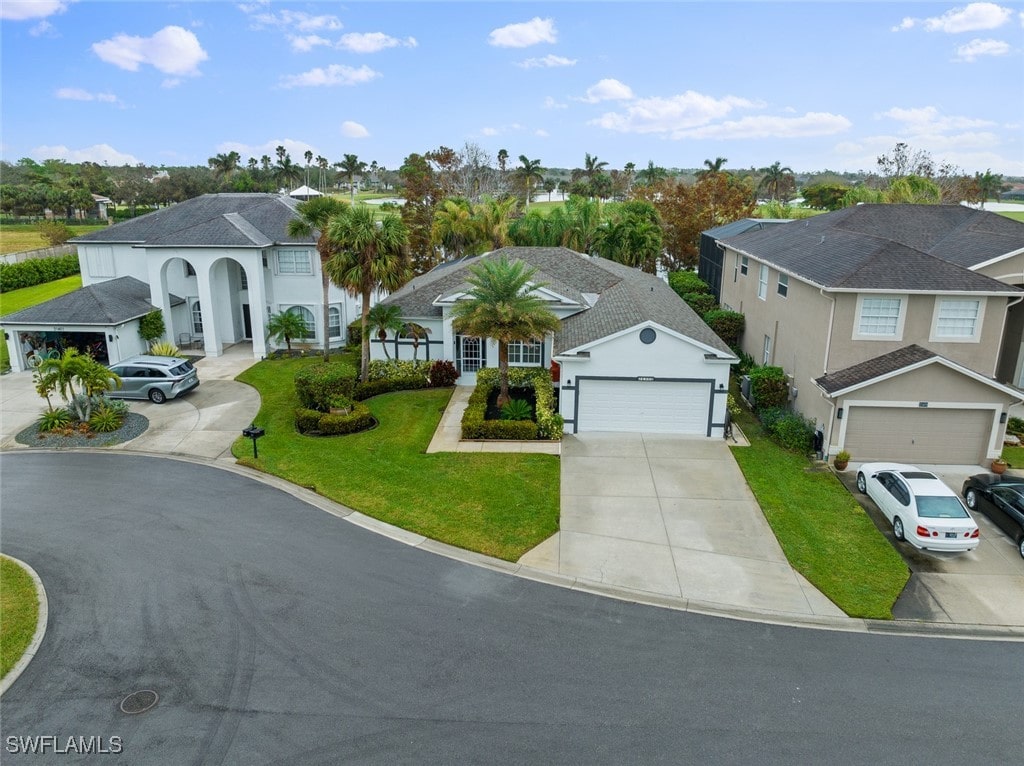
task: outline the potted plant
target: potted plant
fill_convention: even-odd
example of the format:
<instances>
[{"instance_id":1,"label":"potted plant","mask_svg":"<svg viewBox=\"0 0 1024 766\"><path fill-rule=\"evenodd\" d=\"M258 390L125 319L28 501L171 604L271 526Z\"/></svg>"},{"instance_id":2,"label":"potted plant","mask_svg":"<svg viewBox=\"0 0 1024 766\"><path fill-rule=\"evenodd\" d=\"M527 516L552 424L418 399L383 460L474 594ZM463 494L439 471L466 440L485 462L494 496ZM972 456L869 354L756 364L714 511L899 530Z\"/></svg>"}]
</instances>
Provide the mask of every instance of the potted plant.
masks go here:
<instances>
[{"instance_id":1,"label":"potted plant","mask_svg":"<svg viewBox=\"0 0 1024 766\"><path fill-rule=\"evenodd\" d=\"M999 457L992 460L991 465L991 471L996 474L1003 474L1006 470L1008 466L1007 462L1001 457Z\"/></svg>"},{"instance_id":2,"label":"potted plant","mask_svg":"<svg viewBox=\"0 0 1024 766\"><path fill-rule=\"evenodd\" d=\"M837 470L842 471L847 468L851 456L849 452L845 450L842 450L836 454L834 458L834 465Z\"/></svg>"}]
</instances>

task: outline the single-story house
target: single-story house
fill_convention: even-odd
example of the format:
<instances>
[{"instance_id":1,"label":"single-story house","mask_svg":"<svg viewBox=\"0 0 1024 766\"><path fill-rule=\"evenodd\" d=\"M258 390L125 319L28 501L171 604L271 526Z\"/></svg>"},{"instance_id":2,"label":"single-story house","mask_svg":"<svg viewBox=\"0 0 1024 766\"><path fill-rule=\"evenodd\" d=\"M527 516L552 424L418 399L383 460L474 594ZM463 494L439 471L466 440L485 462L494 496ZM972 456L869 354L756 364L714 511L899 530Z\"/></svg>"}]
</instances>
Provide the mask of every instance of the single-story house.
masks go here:
<instances>
[{"instance_id":1,"label":"single-story house","mask_svg":"<svg viewBox=\"0 0 1024 766\"><path fill-rule=\"evenodd\" d=\"M531 293L540 298L561 321L560 329L544 338L509 345L509 363L513 366L558 366L557 393L567 432L602 431L674 433L722 437L725 421L730 365L738 360L729 348L662 279L620 264L559 247L507 247L482 255L442 264L380 302L400 307L403 321L420 325L429 332L424 340L399 333L385 340L371 339L371 358L452 359L460 373L459 385L474 385L478 369L497 364L497 344L493 339L462 336L452 329L452 307L468 297L470 269L484 259L504 258L523 262L535 271Z\"/></svg>"}]
</instances>

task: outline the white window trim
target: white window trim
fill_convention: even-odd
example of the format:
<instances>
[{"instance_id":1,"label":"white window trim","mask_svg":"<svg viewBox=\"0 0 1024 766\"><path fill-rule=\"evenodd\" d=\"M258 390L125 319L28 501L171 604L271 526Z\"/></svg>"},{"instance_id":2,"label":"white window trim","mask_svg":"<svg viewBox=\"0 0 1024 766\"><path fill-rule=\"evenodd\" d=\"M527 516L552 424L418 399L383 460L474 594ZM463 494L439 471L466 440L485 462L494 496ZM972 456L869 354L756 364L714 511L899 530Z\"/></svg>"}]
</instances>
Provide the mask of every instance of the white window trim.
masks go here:
<instances>
[{"instance_id":1,"label":"white window trim","mask_svg":"<svg viewBox=\"0 0 1024 766\"><path fill-rule=\"evenodd\" d=\"M763 354L763 366L770 366L772 359L772 348L773 342L771 336L766 334L764 336L762 352Z\"/></svg>"},{"instance_id":2,"label":"white window trim","mask_svg":"<svg viewBox=\"0 0 1024 766\"><path fill-rule=\"evenodd\" d=\"M789 282L789 278L788 274L779 273L777 279L777 294L783 298L788 298Z\"/></svg>"},{"instance_id":3,"label":"white window trim","mask_svg":"<svg viewBox=\"0 0 1024 766\"><path fill-rule=\"evenodd\" d=\"M313 335L300 338L293 338L293 340L297 340L301 342L314 341L319 340L319 327L317 319L317 314L315 310L316 306L310 304L293 303L289 304L279 304L279 311L286 312L293 308L302 308L310 312L313 318Z\"/></svg>"},{"instance_id":4,"label":"white window trim","mask_svg":"<svg viewBox=\"0 0 1024 766\"><path fill-rule=\"evenodd\" d=\"M519 367L539 367L543 366L543 342L539 341L525 342L515 341L508 344L509 358L509 365ZM536 362L525 362L521 361L522 357L522 352L525 346L535 346L540 353L540 359ZM512 361L512 350L514 345L518 349L520 361L516 362Z\"/></svg>"},{"instance_id":5,"label":"white window trim","mask_svg":"<svg viewBox=\"0 0 1024 766\"><path fill-rule=\"evenodd\" d=\"M343 337L344 331L342 316L343 313L340 305L329 305L328 318L329 323L334 312L337 312L338 322L337 328L338 330L338 335L331 335L331 325L328 326L328 337L331 339L339 339Z\"/></svg>"},{"instance_id":6,"label":"white window trim","mask_svg":"<svg viewBox=\"0 0 1024 766\"><path fill-rule=\"evenodd\" d=\"M903 338L904 327L908 306L908 294L886 294L864 293L858 295L853 327L852 340L900 342ZM883 335L860 333L863 303L867 299L898 299L901 304L894 335Z\"/></svg>"},{"instance_id":7,"label":"white window trim","mask_svg":"<svg viewBox=\"0 0 1024 766\"><path fill-rule=\"evenodd\" d=\"M748 274L749 268L749 257L743 254L740 258L740 273L745 276Z\"/></svg>"},{"instance_id":8,"label":"white window trim","mask_svg":"<svg viewBox=\"0 0 1024 766\"><path fill-rule=\"evenodd\" d=\"M935 296L933 315L929 338L929 342L954 343L980 343L986 309L987 299L984 295L974 298L958 298ZM941 305L944 301L978 301L978 314L973 335L969 336L938 336L938 325Z\"/></svg>"},{"instance_id":9,"label":"white window trim","mask_svg":"<svg viewBox=\"0 0 1024 766\"><path fill-rule=\"evenodd\" d=\"M314 259L312 253L306 250L299 248L283 248L275 251L274 262L275 275L285 277L307 277L315 274ZM296 271L292 272L281 272L280 256L283 251L299 253L305 253L309 261L309 271L300 272Z\"/></svg>"},{"instance_id":10,"label":"white window trim","mask_svg":"<svg viewBox=\"0 0 1024 766\"><path fill-rule=\"evenodd\" d=\"M760 300L766 301L767 299L769 276L769 267L765 264L760 264L759 269L758 291L757 295Z\"/></svg>"}]
</instances>

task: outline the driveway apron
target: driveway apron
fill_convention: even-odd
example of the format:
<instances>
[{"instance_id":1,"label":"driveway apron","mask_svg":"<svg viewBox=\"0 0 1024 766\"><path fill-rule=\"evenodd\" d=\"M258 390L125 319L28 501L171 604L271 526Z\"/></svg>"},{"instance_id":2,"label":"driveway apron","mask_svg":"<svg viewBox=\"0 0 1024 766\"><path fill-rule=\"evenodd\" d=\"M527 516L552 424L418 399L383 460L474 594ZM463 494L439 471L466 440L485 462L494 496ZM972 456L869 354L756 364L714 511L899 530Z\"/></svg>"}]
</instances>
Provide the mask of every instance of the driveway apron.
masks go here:
<instances>
[{"instance_id":1,"label":"driveway apron","mask_svg":"<svg viewBox=\"0 0 1024 766\"><path fill-rule=\"evenodd\" d=\"M706 605L798 615L844 616L840 610L791 568L724 441L671 435L628 433L587 433L565 436L562 443L560 532L521 558L521 564L588 582L684 600L692 606Z\"/></svg>"}]
</instances>

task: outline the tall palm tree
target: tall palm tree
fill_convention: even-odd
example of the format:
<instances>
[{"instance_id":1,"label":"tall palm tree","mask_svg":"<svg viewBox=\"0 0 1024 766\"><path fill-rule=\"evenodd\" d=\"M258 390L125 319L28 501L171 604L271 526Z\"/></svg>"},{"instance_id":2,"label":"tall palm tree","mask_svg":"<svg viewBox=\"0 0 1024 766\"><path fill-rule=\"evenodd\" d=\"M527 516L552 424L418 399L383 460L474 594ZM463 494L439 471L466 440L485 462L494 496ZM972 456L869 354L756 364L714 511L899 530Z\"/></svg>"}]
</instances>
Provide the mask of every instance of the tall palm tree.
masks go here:
<instances>
[{"instance_id":1,"label":"tall palm tree","mask_svg":"<svg viewBox=\"0 0 1024 766\"><path fill-rule=\"evenodd\" d=\"M624 172L626 179L626 192L627 196L631 190L633 180L636 174L636 165L632 162L627 162L624 166Z\"/></svg>"},{"instance_id":2,"label":"tall palm tree","mask_svg":"<svg viewBox=\"0 0 1024 766\"><path fill-rule=\"evenodd\" d=\"M279 156L278 162L274 168L274 174L276 179L281 186L291 190L292 184L297 182L301 177L301 172L291 159L289 154L285 153L283 157ZM277 147L280 149L284 147Z\"/></svg>"},{"instance_id":3,"label":"tall palm tree","mask_svg":"<svg viewBox=\"0 0 1024 766\"><path fill-rule=\"evenodd\" d=\"M497 404L500 408L509 401L508 362L508 343L517 341L526 342L534 341L559 328L560 320L547 307L544 301L530 292L544 284L530 284L536 272L521 261L510 261L503 256L497 260L486 258L470 269L468 298L456 302L452 309L453 329L458 333L484 338L494 338L498 343L500 389Z\"/></svg>"},{"instance_id":4,"label":"tall palm tree","mask_svg":"<svg viewBox=\"0 0 1024 766\"><path fill-rule=\"evenodd\" d=\"M325 157L317 155L316 160L316 164L318 168L318 190L322 192L324 191L326 184L326 173L329 166L328 160Z\"/></svg>"},{"instance_id":5,"label":"tall palm tree","mask_svg":"<svg viewBox=\"0 0 1024 766\"><path fill-rule=\"evenodd\" d=\"M998 198L999 193L1003 190L1003 177L999 174L993 174L989 168L983 174L975 173L974 182L977 187L980 200L980 209L984 209L985 201L991 198Z\"/></svg>"},{"instance_id":6,"label":"tall palm tree","mask_svg":"<svg viewBox=\"0 0 1024 766\"><path fill-rule=\"evenodd\" d=\"M604 168L608 167L608 162L603 161L599 161L596 155L592 156L588 153L585 153L584 173L588 179L592 181L595 176L603 172Z\"/></svg>"},{"instance_id":7,"label":"tall palm tree","mask_svg":"<svg viewBox=\"0 0 1024 766\"><path fill-rule=\"evenodd\" d=\"M305 164L305 180L304 182L307 187L309 186L309 173L310 165L313 159L313 152L307 149L304 154Z\"/></svg>"},{"instance_id":8,"label":"tall palm tree","mask_svg":"<svg viewBox=\"0 0 1024 766\"><path fill-rule=\"evenodd\" d=\"M349 183L351 196L351 201L354 205L355 199L355 176L365 174L367 167L366 163L359 160L356 154L343 154L343 161L336 165Z\"/></svg>"},{"instance_id":9,"label":"tall palm tree","mask_svg":"<svg viewBox=\"0 0 1024 766\"><path fill-rule=\"evenodd\" d=\"M777 200L782 194L785 188L791 184L792 180L792 169L788 167L782 167L780 161L776 161L770 167L762 168L761 171L764 174L758 188L766 190L769 194L772 200Z\"/></svg>"},{"instance_id":10,"label":"tall palm tree","mask_svg":"<svg viewBox=\"0 0 1024 766\"><path fill-rule=\"evenodd\" d=\"M381 342L386 358L390 359L386 341L388 333L393 331L396 335L404 330L406 326L401 317L401 308L395 305L386 305L378 303L369 310L368 317L368 329L375 334Z\"/></svg>"},{"instance_id":11,"label":"tall palm tree","mask_svg":"<svg viewBox=\"0 0 1024 766\"><path fill-rule=\"evenodd\" d=\"M534 181L538 181L543 182L543 173L545 169L540 164L541 160L531 160L524 155L520 155L519 160L522 164L516 171L517 175L523 180L526 190L526 198L525 207L528 208L532 192Z\"/></svg>"},{"instance_id":12,"label":"tall palm tree","mask_svg":"<svg viewBox=\"0 0 1024 766\"><path fill-rule=\"evenodd\" d=\"M341 213L333 217L328 225L328 235L338 250L325 265L332 283L354 295L361 297L361 333L362 339L361 362L361 381L368 380L369 361L369 338L368 319L371 295L375 290L395 291L412 276L406 252L409 236L408 231L400 216L394 213L386 213L378 224L374 219L374 212L367 206L350 206Z\"/></svg>"},{"instance_id":13,"label":"tall palm tree","mask_svg":"<svg viewBox=\"0 0 1024 766\"><path fill-rule=\"evenodd\" d=\"M213 171L215 176L223 180L228 180L238 170L241 157L237 151L232 151L228 153L220 153L208 159L208 165Z\"/></svg>"},{"instance_id":14,"label":"tall palm tree","mask_svg":"<svg viewBox=\"0 0 1024 766\"><path fill-rule=\"evenodd\" d=\"M715 175L724 172L722 169L725 163L728 161L727 158L717 157L714 161L707 159L704 162L705 169L697 171L696 176L699 178L708 175Z\"/></svg>"},{"instance_id":15,"label":"tall palm tree","mask_svg":"<svg viewBox=\"0 0 1024 766\"><path fill-rule=\"evenodd\" d=\"M652 160L649 160L647 168L642 170L637 173L637 181L645 185L652 185L668 178L668 171L664 167L656 166Z\"/></svg>"},{"instance_id":16,"label":"tall palm tree","mask_svg":"<svg viewBox=\"0 0 1024 766\"><path fill-rule=\"evenodd\" d=\"M499 170L504 174L506 170L509 154L506 149L500 149L497 154L497 159L499 166Z\"/></svg>"},{"instance_id":17,"label":"tall palm tree","mask_svg":"<svg viewBox=\"0 0 1024 766\"><path fill-rule=\"evenodd\" d=\"M324 362L329 361L330 355L329 341L327 333L329 326L329 296L330 279L325 265L337 249L327 234L328 225L331 219L347 208L346 204L331 196L321 196L299 203L296 207L298 217L288 221L288 235L295 237L304 237L313 235L317 237L317 249L320 261L322 285L322 326L324 330L323 356Z\"/></svg>"}]
</instances>

